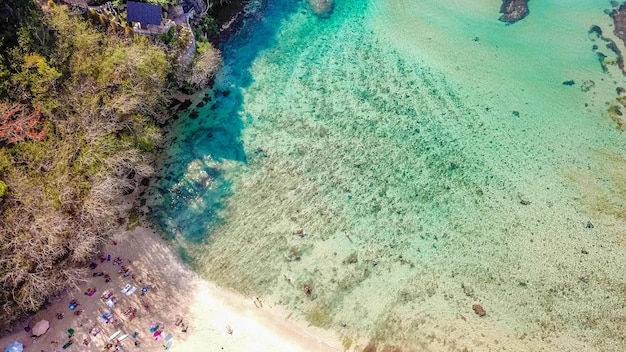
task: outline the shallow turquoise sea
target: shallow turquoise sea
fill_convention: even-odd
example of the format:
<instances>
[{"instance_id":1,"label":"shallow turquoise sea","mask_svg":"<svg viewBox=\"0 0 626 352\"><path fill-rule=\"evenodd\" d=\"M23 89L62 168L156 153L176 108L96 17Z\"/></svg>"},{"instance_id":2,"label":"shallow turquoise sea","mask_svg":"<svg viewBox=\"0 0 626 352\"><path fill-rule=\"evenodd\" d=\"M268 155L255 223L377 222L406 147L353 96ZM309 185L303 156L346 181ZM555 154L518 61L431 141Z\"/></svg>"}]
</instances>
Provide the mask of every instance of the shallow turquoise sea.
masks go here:
<instances>
[{"instance_id":1,"label":"shallow turquoise sea","mask_svg":"<svg viewBox=\"0 0 626 352\"><path fill-rule=\"evenodd\" d=\"M614 39L609 1L530 1L530 16L511 26L498 21L500 2L493 0L339 0L330 19L313 16L305 1L268 0L265 8L247 19L243 29L224 46L224 66L213 90L207 91L173 126L160 177L150 191L147 204L153 218L200 275L223 285L283 306L312 324L335 330L355 344L369 341L421 351L530 351L625 351L626 343L626 136L606 112L626 82L605 42L588 32L593 24L603 29L605 36ZM488 314L478 318L471 306L480 304ZM608 71L603 71L597 52L607 55Z\"/></svg>"}]
</instances>

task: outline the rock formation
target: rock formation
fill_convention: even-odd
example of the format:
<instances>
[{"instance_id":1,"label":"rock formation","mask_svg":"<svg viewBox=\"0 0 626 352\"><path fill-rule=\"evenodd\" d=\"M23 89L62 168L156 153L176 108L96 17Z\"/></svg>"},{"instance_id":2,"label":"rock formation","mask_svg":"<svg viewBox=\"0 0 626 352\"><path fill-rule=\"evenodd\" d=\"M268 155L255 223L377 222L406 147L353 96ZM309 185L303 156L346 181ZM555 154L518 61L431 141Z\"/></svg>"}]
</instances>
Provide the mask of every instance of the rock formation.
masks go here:
<instances>
[{"instance_id":1,"label":"rock formation","mask_svg":"<svg viewBox=\"0 0 626 352\"><path fill-rule=\"evenodd\" d=\"M528 4L528 0L503 0L500 10L502 14L499 20L510 24L514 23L522 19L527 16L529 12L527 2Z\"/></svg>"},{"instance_id":2,"label":"rock formation","mask_svg":"<svg viewBox=\"0 0 626 352\"><path fill-rule=\"evenodd\" d=\"M314 14L321 18L329 18L334 8L334 0L307 0Z\"/></svg>"},{"instance_id":3,"label":"rock formation","mask_svg":"<svg viewBox=\"0 0 626 352\"><path fill-rule=\"evenodd\" d=\"M477 315L481 317L485 316L486 314L486 312L483 307L479 304L476 304L472 305L472 308Z\"/></svg>"},{"instance_id":4,"label":"rock formation","mask_svg":"<svg viewBox=\"0 0 626 352\"><path fill-rule=\"evenodd\" d=\"M610 14L613 20L614 26L614 34L619 38L626 44L626 4L622 4L617 10L613 10Z\"/></svg>"},{"instance_id":5,"label":"rock formation","mask_svg":"<svg viewBox=\"0 0 626 352\"><path fill-rule=\"evenodd\" d=\"M592 25L587 34L593 35L606 42L606 47L613 52L616 56L615 62L618 66L624 75L626 75L626 66L621 51L616 43L610 38L604 36L601 28L596 25ZM619 28L625 28L620 26L619 21L626 23L625 15L626 17L626 6L623 12L617 11L614 10L611 14L613 18L615 27L614 33L623 40L620 36L620 32ZM607 56L598 50L598 46L594 44L593 50L597 55L604 72L608 72L607 64L606 60Z\"/></svg>"}]
</instances>

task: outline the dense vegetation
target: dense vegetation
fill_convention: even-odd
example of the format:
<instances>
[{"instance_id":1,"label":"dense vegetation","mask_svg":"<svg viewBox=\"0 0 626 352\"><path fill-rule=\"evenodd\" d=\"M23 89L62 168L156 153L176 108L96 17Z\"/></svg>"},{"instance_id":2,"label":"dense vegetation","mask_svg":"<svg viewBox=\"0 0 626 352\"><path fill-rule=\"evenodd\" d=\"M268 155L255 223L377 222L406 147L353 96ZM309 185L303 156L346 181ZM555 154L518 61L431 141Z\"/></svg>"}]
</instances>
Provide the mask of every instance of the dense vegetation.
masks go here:
<instances>
[{"instance_id":1,"label":"dense vegetation","mask_svg":"<svg viewBox=\"0 0 626 352\"><path fill-rule=\"evenodd\" d=\"M113 31L81 14L69 15L67 8L49 3L43 9L30 0L4 0L0 5L0 164L0 327L4 328L16 320L41 308L47 299L79 280L85 265L120 222L113 200L133 191L143 179L152 173L152 153L162 137L154 122L166 120L171 88L176 86L173 72L176 60L168 46L145 37L129 35L128 31ZM195 86L207 82L202 73L188 81Z\"/></svg>"}]
</instances>

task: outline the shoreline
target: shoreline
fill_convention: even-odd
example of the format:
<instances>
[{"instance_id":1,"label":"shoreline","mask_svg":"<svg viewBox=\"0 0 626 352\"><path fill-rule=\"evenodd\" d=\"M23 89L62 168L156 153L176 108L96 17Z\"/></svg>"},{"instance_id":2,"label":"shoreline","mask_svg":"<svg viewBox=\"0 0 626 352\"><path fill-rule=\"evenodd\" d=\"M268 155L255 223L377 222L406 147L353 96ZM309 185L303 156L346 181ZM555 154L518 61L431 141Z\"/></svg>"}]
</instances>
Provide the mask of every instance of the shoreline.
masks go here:
<instances>
[{"instance_id":1,"label":"shoreline","mask_svg":"<svg viewBox=\"0 0 626 352\"><path fill-rule=\"evenodd\" d=\"M0 337L0 347L4 348L16 340L25 345L24 351L101 351L109 343L113 344L112 352L117 338L127 335L121 342L124 348L133 348L136 340L140 348L146 350L164 350L168 341L172 341L170 351L243 351L247 350L280 351L344 351L339 337L335 333L306 325L303 321L294 320L280 307L258 297L251 299L202 279L183 263L166 241L150 228L138 227L133 230L119 231L103 251L114 258L121 257L125 268L131 270L132 276L125 277L112 262L95 260L97 266L93 271L86 268L83 282L25 321L12 332ZM27 326L33 327L41 318L50 321L50 329L35 340L23 328ZM102 296L108 289L118 301L112 308L108 306ZM134 294L127 295L120 292L126 283L138 288ZM151 334L150 327L157 324L163 338L156 340ZM111 281L107 282L92 273L102 271L110 273ZM108 310L116 317L107 324L101 317ZM68 329L75 329L72 338L73 344L63 350L63 345L70 341ZM78 302L78 308L73 311L67 307L72 299ZM90 287L96 288L96 293L90 297L83 294ZM136 308L136 313L132 319L123 313ZM143 298L140 294L143 285L150 287ZM65 318L57 319L57 313L63 313ZM109 340L117 331L121 331L116 337ZM360 346L356 345L349 351L355 351ZM151 307L146 310L144 302ZM82 314L74 315L82 309ZM88 345L82 344L86 338ZM180 318L183 324L177 324ZM99 334L92 336L99 329Z\"/></svg>"}]
</instances>

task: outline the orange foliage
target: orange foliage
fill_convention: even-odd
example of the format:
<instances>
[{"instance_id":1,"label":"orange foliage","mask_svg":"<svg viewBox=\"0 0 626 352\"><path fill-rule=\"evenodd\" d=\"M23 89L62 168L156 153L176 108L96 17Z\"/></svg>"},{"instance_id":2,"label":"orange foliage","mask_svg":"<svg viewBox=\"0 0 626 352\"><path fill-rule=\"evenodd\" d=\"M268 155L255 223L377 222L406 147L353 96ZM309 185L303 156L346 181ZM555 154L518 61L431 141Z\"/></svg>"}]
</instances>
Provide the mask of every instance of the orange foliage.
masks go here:
<instances>
[{"instance_id":1,"label":"orange foliage","mask_svg":"<svg viewBox=\"0 0 626 352\"><path fill-rule=\"evenodd\" d=\"M21 104L16 104L3 111L0 120L0 142L11 144L22 141L26 139L42 140L46 138L47 135L45 129L43 129L43 119L40 110L37 106L34 111L29 113L27 108L22 106ZM37 131L37 127L42 130Z\"/></svg>"}]
</instances>

